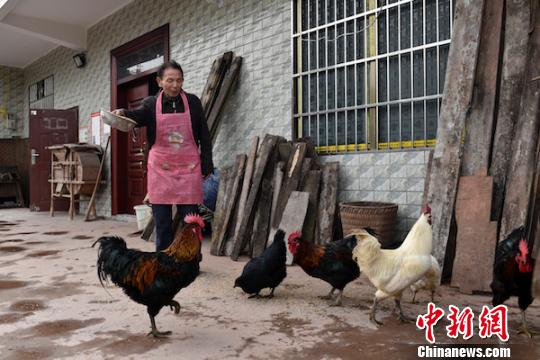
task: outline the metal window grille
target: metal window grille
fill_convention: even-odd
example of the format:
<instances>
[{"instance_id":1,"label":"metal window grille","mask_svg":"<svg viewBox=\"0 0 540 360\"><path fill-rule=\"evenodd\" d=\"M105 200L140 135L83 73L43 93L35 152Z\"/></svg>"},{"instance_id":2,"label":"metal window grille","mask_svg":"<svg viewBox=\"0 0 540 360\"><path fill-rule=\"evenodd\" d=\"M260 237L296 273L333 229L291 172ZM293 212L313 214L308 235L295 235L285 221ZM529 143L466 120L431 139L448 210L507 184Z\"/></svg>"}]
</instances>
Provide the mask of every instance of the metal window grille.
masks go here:
<instances>
[{"instance_id":1,"label":"metal window grille","mask_svg":"<svg viewBox=\"0 0 540 360\"><path fill-rule=\"evenodd\" d=\"M402 149L434 146L452 28L453 0L292 0L293 97L293 123L297 137L311 137L316 143L320 153L351 152L369 150Z\"/></svg>"},{"instance_id":2,"label":"metal window grille","mask_svg":"<svg viewBox=\"0 0 540 360\"><path fill-rule=\"evenodd\" d=\"M29 109L54 109L54 80L53 75L48 77L30 85L29 88Z\"/></svg>"}]
</instances>

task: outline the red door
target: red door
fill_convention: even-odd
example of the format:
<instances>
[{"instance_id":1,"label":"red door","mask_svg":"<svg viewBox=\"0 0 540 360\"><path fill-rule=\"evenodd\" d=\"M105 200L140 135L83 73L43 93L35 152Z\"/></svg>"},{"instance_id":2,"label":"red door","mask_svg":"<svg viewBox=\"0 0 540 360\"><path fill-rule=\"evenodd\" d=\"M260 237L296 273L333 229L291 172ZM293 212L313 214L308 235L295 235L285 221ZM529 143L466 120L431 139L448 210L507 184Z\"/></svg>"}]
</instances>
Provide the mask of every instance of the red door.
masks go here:
<instances>
[{"instance_id":1,"label":"red door","mask_svg":"<svg viewBox=\"0 0 540 360\"><path fill-rule=\"evenodd\" d=\"M144 148L146 145L146 127L134 129L131 133L127 146L127 199L128 213L134 213L133 206L142 204L147 189L146 170L146 165L144 155ZM127 88L126 95L127 109L133 109L139 107L142 103L143 99L148 96L149 90L148 82L146 82Z\"/></svg>"},{"instance_id":2,"label":"red door","mask_svg":"<svg viewBox=\"0 0 540 360\"><path fill-rule=\"evenodd\" d=\"M142 204L146 191L146 165L143 151L147 143L146 132L146 128L137 128L128 133L121 132L113 129L112 134L112 214L133 214L135 205ZM140 106L144 98L148 96L150 91L149 78L143 78L126 83L119 86L117 92L118 96L115 108L123 108L132 109Z\"/></svg>"},{"instance_id":3,"label":"red door","mask_svg":"<svg viewBox=\"0 0 540 360\"><path fill-rule=\"evenodd\" d=\"M49 181L51 170L51 156L50 152L46 147L53 145L78 142L78 108L66 110L43 109L35 110L30 110L29 120L30 174L30 209L34 211L44 211L49 210L50 204L50 194L51 190ZM55 209L62 210L67 210L69 206L69 201L58 201L58 206L55 200Z\"/></svg>"}]
</instances>

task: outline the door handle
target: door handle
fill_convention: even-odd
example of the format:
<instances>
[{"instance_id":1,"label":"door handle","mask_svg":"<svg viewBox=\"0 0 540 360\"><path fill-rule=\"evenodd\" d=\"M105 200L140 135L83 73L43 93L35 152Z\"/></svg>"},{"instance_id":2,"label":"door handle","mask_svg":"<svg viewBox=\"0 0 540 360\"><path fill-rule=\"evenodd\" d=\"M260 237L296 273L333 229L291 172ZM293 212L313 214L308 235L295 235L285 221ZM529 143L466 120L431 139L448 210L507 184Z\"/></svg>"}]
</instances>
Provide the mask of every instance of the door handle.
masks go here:
<instances>
[{"instance_id":1,"label":"door handle","mask_svg":"<svg viewBox=\"0 0 540 360\"><path fill-rule=\"evenodd\" d=\"M31 149L31 164L34 165L36 164L37 158L38 157L40 156L35 149Z\"/></svg>"}]
</instances>

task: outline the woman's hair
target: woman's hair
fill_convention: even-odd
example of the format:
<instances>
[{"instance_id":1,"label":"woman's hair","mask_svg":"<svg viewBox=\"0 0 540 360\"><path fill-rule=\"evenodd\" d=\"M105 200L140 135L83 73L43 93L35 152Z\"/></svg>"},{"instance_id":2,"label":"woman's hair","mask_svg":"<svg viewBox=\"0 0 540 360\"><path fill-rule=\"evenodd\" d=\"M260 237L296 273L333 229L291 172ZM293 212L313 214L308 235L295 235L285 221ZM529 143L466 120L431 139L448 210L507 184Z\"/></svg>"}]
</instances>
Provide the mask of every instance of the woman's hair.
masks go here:
<instances>
[{"instance_id":1,"label":"woman's hair","mask_svg":"<svg viewBox=\"0 0 540 360\"><path fill-rule=\"evenodd\" d=\"M183 71L180 65L176 61L172 60L167 62L166 62L161 65L158 70L158 77L162 78L165 70L168 69L175 69L180 71L183 78Z\"/></svg>"}]
</instances>

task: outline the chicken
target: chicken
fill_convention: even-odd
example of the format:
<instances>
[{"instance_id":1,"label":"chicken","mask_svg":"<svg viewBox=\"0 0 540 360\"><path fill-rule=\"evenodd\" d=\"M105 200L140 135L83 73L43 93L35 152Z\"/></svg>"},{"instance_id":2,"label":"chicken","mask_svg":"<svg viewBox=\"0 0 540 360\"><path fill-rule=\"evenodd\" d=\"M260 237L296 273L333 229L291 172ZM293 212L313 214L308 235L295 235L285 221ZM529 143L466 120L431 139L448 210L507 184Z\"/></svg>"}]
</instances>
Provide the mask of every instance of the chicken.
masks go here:
<instances>
[{"instance_id":1,"label":"chicken","mask_svg":"<svg viewBox=\"0 0 540 360\"><path fill-rule=\"evenodd\" d=\"M275 235L272 244L259 256L250 260L244 267L242 274L235 281L234 287L239 287L248 294L252 294L248 298L261 297L259 294L262 289L267 288L271 289L270 294L264 297L272 298L275 289L283 280L286 276L286 247L284 239L285 235L284 230L278 230Z\"/></svg>"},{"instance_id":2,"label":"chicken","mask_svg":"<svg viewBox=\"0 0 540 360\"><path fill-rule=\"evenodd\" d=\"M440 283L441 273L441 269L435 257L431 256L431 266L430 268L423 278L419 280L415 283L410 286L410 289L413 295L412 303L415 303L415 299L416 295L419 290L427 290L431 292L431 302L434 302L434 298L435 290L439 287Z\"/></svg>"},{"instance_id":3,"label":"chicken","mask_svg":"<svg viewBox=\"0 0 540 360\"><path fill-rule=\"evenodd\" d=\"M325 299L332 299L334 293L337 288L339 292L332 306L340 306L342 303L342 297L343 291L347 284L359 277L360 273L358 266L352 258L352 250L356 244L356 239L352 236L329 243L323 246L317 245L302 239L300 232L295 232L289 235L288 246L290 251L294 257L294 263L298 264L307 274L313 277L318 278L329 283L332 287L328 295L324 296Z\"/></svg>"},{"instance_id":4,"label":"chicken","mask_svg":"<svg viewBox=\"0 0 540 360\"><path fill-rule=\"evenodd\" d=\"M124 240L119 237L101 237L93 245L99 243L97 266L97 271L100 282L110 280L115 284L123 289L124 293L136 302L145 305L151 321L151 334L155 337L170 335L171 331L161 332L156 329L155 318L163 306L168 306L178 314L180 310L180 304L173 299L178 292L192 283L199 274L199 258L204 222L198 215L189 215L185 217L185 224L168 248L159 252L145 252L134 249L128 249Z\"/></svg>"},{"instance_id":5,"label":"chicken","mask_svg":"<svg viewBox=\"0 0 540 360\"><path fill-rule=\"evenodd\" d=\"M370 320L378 325L383 325L376 318L376 313L378 302L389 297L393 297L399 313L398 318L402 321L414 321L404 315L401 305L401 297L404 290L425 276L430 269L432 264L431 256L432 246L431 209L426 205L422 214L410 231L402 244L396 249L381 249L381 244L374 236L364 229L352 231L357 240L357 244L353 251L353 258L371 282L377 289L370 315Z\"/></svg>"},{"instance_id":6,"label":"chicken","mask_svg":"<svg viewBox=\"0 0 540 360\"><path fill-rule=\"evenodd\" d=\"M492 301L493 307L502 304L512 296L518 296L518 305L521 311L522 319L522 323L518 330L519 333L523 333L531 337L538 334L529 329L526 320L526 310L533 300L531 288L533 277L533 271L535 264L529 253L529 249L526 239L526 232L524 226L512 231L505 240L501 241L497 246L494 265L493 278L491 286L493 294Z\"/></svg>"}]
</instances>

